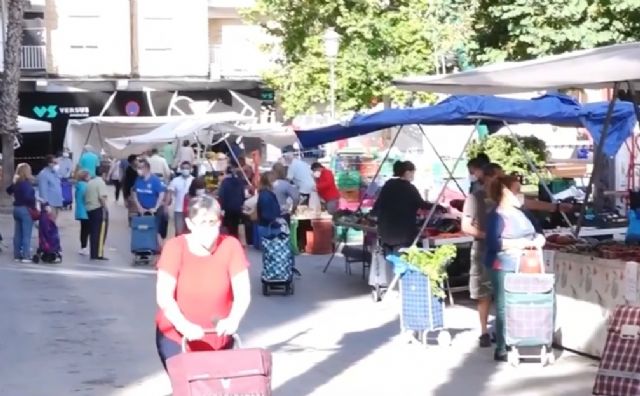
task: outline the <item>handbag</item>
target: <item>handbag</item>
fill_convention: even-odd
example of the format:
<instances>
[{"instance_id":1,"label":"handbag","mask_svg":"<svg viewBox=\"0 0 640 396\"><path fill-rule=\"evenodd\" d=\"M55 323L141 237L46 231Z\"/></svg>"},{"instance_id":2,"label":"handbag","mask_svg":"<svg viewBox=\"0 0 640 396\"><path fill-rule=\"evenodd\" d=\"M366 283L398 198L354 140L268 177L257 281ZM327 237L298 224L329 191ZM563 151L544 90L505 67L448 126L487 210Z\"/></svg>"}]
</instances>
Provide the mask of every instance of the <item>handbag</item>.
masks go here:
<instances>
[{"instance_id":1,"label":"handbag","mask_svg":"<svg viewBox=\"0 0 640 396\"><path fill-rule=\"evenodd\" d=\"M29 207L28 210L32 220L36 221L39 220L40 216L40 212L37 208L33 207Z\"/></svg>"}]
</instances>

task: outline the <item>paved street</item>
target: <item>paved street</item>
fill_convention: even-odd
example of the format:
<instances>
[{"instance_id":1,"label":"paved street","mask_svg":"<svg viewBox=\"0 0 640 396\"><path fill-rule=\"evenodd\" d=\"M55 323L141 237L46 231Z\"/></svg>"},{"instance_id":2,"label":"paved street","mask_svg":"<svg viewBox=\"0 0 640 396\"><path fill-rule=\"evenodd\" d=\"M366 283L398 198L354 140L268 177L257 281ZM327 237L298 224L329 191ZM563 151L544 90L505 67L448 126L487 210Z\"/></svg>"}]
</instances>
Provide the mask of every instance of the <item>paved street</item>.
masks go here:
<instances>
[{"instance_id":1,"label":"paved street","mask_svg":"<svg viewBox=\"0 0 640 396\"><path fill-rule=\"evenodd\" d=\"M292 297L262 297L259 287L260 258L257 253L250 251L254 284L253 302L241 330L245 345L267 347L274 353L274 389L277 396L328 395L404 395L408 396L513 395L517 396L544 395L582 396L590 395L596 366L593 361L557 351L559 360L554 366L542 369L536 364L524 364L517 369L493 363L491 350L476 350L475 313L462 305L448 309L445 320L455 335L452 347L422 347L404 344L398 337L397 300L373 305L357 266L351 276L345 275L342 260L338 259L327 274L320 272L327 258L304 256L297 260L304 277L296 285L296 295ZM169 395L170 391L155 352L153 319L155 311L153 269L131 269L124 207L116 206L111 209L112 222L108 241L110 262L96 264L76 255L78 228L68 213L64 213L60 222L65 250L64 263L54 266L13 264L10 250L3 253L0 268L0 300L3 304L3 319L0 325L0 394L12 396L76 395L88 396ZM7 245L11 244L11 219L2 216L0 226Z\"/></svg>"}]
</instances>

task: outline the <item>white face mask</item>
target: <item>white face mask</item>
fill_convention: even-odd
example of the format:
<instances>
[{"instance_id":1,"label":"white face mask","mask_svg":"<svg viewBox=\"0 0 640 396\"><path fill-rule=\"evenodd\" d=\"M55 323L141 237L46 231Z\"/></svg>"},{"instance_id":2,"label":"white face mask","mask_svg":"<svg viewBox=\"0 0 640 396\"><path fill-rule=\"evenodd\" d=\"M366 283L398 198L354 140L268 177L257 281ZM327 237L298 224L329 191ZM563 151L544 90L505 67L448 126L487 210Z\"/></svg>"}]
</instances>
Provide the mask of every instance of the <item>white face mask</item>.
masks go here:
<instances>
[{"instance_id":1,"label":"white face mask","mask_svg":"<svg viewBox=\"0 0 640 396\"><path fill-rule=\"evenodd\" d=\"M204 196L206 192L206 190L204 189L199 189L195 191L196 196Z\"/></svg>"},{"instance_id":2,"label":"white face mask","mask_svg":"<svg viewBox=\"0 0 640 396\"><path fill-rule=\"evenodd\" d=\"M469 181L472 183L474 183L478 181L477 177L473 174L472 173L469 177Z\"/></svg>"},{"instance_id":3,"label":"white face mask","mask_svg":"<svg viewBox=\"0 0 640 396\"><path fill-rule=\"evenodd\" d=\"M519 202L520 206L523 206L525 202L525 198L524 194L520 193L518 194L516 194L517 201Z\"/></svg>"},{"instance_id":4,"label":"white face mask","mask_svg":"<svg viewBox=\"0 0 640 396\"><path fill-rule=\"evenodd\" d=\"M218 225L213 226L208 224L195 225L188 219L187 224L191 233L192 237L197 240L200 245L206 248L212 247L214 243L217 239L219 235L220 226Z\"/></svg>"},{"instance_id":5,"label":"white face mask","mask_svg":"<svg viewBox=\"0 0 640 396\"><path fill-rule=\"evenodd\" d=\"M321 175L321 171L317 170L319 171L315 171L314 170L313 175L315 178L319 178Z\"/></svg>"},{"instance_id":6,"label":"white face mask","mask_svg":"<svg viewBox=\"0 0 640 396\"><path fill-rule=\"evenodd\" d=\"M71 155L67 152L64 152L62 155L62 157L67 158L71 157L69 156Z\"/></svg>"},{"instance_id":7,"label":"white face mask","mask_svg":"<svg viewBox=\"0 0 640 396\"><path fill-rule=\"evenodd\" d=\"M181 173L183 177L187 177L191 175L191 170L189 169L183 169L182 168Z\"/></svg>"}]
</instances>

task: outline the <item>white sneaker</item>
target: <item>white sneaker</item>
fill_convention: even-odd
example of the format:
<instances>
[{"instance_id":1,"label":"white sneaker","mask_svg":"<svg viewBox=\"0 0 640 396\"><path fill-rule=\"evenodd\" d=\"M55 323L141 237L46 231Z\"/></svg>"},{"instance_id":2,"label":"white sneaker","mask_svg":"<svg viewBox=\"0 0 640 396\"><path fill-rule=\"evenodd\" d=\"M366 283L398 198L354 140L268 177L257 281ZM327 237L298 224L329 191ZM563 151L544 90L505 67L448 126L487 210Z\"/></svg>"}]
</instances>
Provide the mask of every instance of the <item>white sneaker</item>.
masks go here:
<instances>
[{"instance_id":1,"label":"white sneaker","mask_svg":"<svg viewBox=\"0 0 640 396\"><path fill-rule=\"evenodd\" d=\"M30 264L34 262L30 259L23 259L22 258L21 263L26 264Z\"/></svg>"},{"instance_id":2,"label":"white sneaker","mask_svg":"<svg viewBox=\"0 0 640 396\"><path fill-rule=\"evenodd\" d=\"M78 253L79 255L88 256L89 254L88 248L83 248L85 249L80 249Z\"/></svg>"}]
</instances>

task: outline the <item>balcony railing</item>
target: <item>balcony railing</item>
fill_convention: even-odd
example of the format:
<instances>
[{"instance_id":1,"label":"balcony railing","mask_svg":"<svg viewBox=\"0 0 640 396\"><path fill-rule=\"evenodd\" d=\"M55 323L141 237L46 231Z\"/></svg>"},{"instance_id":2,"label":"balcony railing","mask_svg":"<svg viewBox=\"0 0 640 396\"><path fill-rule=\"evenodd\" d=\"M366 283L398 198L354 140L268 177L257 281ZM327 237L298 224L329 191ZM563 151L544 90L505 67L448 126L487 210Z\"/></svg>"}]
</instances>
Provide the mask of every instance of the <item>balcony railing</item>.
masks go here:
<instances>
[{"instance_id":1,"label":"balcony railing","mask_svg":"<svg viewBox=\"0 0 640 396\"><path fill-rule=\"evenodd\" d=\"M21 70L37 71L41 71L46 70L46 46L21 46Z\"/></svg>"},{"instance_id":2,"label":"balcony railing","mask_svg":"<svg viewBox=\"0 0 640 396\"><path fill-rule=\"evenodd\" d=\"M256 48L249 45L245 46L229 45L215 45L210 47L210 62L211 76L213 79L224 78L260 78L263 72L271 66L271 62L268 55Z\"/></svg>"}]
</instances>

